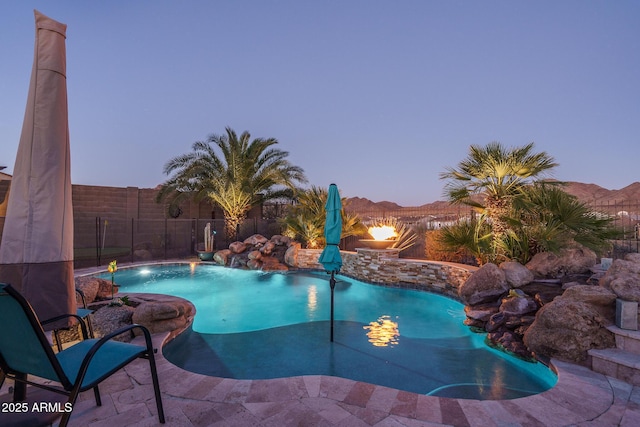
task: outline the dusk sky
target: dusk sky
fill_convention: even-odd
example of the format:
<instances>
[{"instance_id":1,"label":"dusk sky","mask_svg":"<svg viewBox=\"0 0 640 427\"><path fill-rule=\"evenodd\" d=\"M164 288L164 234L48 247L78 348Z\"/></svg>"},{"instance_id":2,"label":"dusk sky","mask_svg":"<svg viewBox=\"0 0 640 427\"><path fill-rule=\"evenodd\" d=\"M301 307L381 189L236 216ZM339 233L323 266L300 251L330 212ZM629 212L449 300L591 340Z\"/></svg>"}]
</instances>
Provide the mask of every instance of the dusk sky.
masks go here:
<instances>
[{"instance_id":1,"label":"dusk sky","mask_svg":"<svg viewBox=\"0 0 640 427\"><path fill-rule=\"evenodd\" d=\"M640 179L640 0L487 1L265 0L247 1L24 1L0 1L0 164L11 175L20 136L32 65L35 32L33 9L67 25L67 70L72 182L76 184L153 188L164 181L163 164L174 156L191 151L192 143L230 127L240 133L247 129L253 137L276 138L292 163L303 168L311 185L326 187L335 181L344 197L360 197L412 206L443 199L444 183L438 175L467 156L470 144L484 145L494 140L512 148L534 142L536 151L546 151L561 165L552 173L555 179L598 184L609 189L620 189Z\"/></svg>"}]
</instances>

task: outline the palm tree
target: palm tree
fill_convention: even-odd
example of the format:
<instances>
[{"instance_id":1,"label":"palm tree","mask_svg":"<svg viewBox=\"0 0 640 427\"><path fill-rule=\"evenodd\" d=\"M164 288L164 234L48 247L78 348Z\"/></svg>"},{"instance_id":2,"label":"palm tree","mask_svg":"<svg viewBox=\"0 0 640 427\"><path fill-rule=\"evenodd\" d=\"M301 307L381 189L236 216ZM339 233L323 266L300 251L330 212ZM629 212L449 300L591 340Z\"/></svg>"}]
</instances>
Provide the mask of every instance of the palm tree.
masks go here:
<instances>
[{"instance_id":1,"label":"palm tree","mask_svg":"<svg viewBox=\"0 0 640 427\"><path fill-rule=\"evenodd\" d=\"M492 233L492 251L497 258L504 258L504 252L500 243L511 229L509 223L513 213L513 207L517 198L522 196L524 187L532 183L545 172L557 166L553 159L545 152L533 153L534 143L529 143L523 147L507 149L498 142L492 142L483 147L475 145L471 145L468 157L459 163L457 168L449 168L440 175L441 179L447 179L451 180L445 187L445 195L451 203L463 203L477 208L490 222ZM478 195L482 198L473 198Z\"/></svg>"},{"instance_id":2,"label":"palm tree","mask_svg":"<svg viewBox=\"0 0 640 427\"><path fill-rule=\"evenodd\" d=\"M227 237L231 240L237 239L237 230L251 208L267 200L292 197L296 184L307 182L302 168L292 165L287 159L289 153L272 147L279 142L273 138L256 138L251 141L251 135L246 131L239 136L228 126L224 135L213 134L205 141L196 141L192 147L193 151L173 158L164 165L164 172L171 177L161 187L157 197L158 202L167 199L174 205L184 198L194 197L198 200L208 199L223 210L225 218L225 229Z\"/></svg>"},{"instance_id":3,"label":"palm tree","mask_svg":"<svg viewBox=\"0 0 640 427\"><path fill-rule=\"evenodd\" d=\"M515 199L512 216L509 220L509 229L499 241L495 243L506 259L516 260L525 265L538 252L556 252L564 247L568 247L578 243L601 254L611 247L610 240L619 238L620 232L613 226L613 218L605 214L594 211L575 197L563 191L557 183L539 182L523 187L521 196ZM491 224L482 215L478 221L462 221L443 228L437 240L445 248L452 252L464 249L475 256L479 265L489 261L496 261L490 245L492 241Z\"/></svg>"},{"instance_id":4,"label":"palm tree","mask_svg":"<svg viewBox=\"0 0 640 427\"><path fill-rule=\"evenodd\" d=\"M526 235L531 256L543 251L554 251L563 246L576 242L598 253L602 253L610 249L612 240L620 237L620 231L614 225L613 218L609 215L600 212L596 212L576 197L565 192L557 185L542 182L529 186L526 190L523 198L518 200L516 208L521 214L516 224L518 236Z\"/></svg>"},{"instance_id":5,"label":"palm tree","mask_svg":"<svg viewBox=\"0 0 640 427\"><path fill-rule=\"evenodd\" d=\"M296 239L302 240L305 244L307 248L316 248L324 246L324 228L326 217L326 212L325 207L328 196L328 189L314 186L309 189L298 191L296 196L297 204L291 207L285 218L281 221L285 229L284 234ZM361 222L358 216L350 213L345 212L344 207L346 203L346 199L342 198L343 209L341 213L342 219L342 238L353 236L361 236L367 233L366 228Z\"/></svg>"}]
</instances>

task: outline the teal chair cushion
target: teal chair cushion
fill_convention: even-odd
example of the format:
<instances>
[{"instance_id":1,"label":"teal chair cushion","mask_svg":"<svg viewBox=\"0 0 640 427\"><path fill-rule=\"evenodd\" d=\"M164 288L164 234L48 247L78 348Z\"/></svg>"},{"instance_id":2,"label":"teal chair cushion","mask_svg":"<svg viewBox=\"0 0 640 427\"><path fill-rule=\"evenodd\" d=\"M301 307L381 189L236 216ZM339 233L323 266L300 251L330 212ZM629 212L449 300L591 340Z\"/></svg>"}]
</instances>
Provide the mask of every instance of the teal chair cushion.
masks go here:
<instances>
[{"instance_id":1,"label":"teal chair cushion","mask_svg":"<svg viewBox=\"0 0 640 427\"><path fill-rule=\"evenodd\" d=\"M107 341L103 345L91 360L86 374L82 382L81 389L91 387L139 356L145 352L145 347L114 341ZM75 383L79 373L81 363L91 348L98 340L96 339L89 339L78 343L55 355L65 373L71 382Z\"/></svg>"}]
</instances>

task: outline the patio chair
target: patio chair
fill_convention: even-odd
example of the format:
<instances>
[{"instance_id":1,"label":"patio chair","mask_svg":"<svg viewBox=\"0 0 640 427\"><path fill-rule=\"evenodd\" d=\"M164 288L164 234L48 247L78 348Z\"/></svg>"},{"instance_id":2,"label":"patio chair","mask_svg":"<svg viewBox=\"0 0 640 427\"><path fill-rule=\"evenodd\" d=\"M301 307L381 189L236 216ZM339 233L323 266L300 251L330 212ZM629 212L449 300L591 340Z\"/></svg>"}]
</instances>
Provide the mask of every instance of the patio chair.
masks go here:
<instances>
[{"instance_id":1,"label":"patio chair","mask_svg":"<svg viewBox=\"0 0 640 427\"><path fill-rule=\"evenodd\" d=\"M13 401L25 400L27 384L67 395L72 408L80 392L93 388L97 407L101 405L101 401L98 384L126 365L138 358L143 358L149 361L159 421L164 424L165 420L150 332L141 325L129 325L99 339L87 339L86 326L76 314L59 316L42 323L54 322L69 317L78 319L84 340L58 353L54 353L32 308L22 295L9 285L0 283L0 366L6 377L15 380ZM133 329L139 329L144 333L145 346L115 341L111 338ZM60 383L60 388L29 381L28 374ZM71 416L71 412L64 412L59 425L65 427Z\"/></svg>"},{"instance_id":2,"label":"patio chair","mask_svg":"<svg viewBox=\"0 0 640 427\"><path fill-rule=\"evenodd\" d=\"M89 338L94 338L94 334L93 329L91 322L90 316L94 311L88 308L87 307L86 300L84 294L82 290L76 288L75 291L81 302L81 306L77 306L76 315L80 317L86 325ZM60 329L54 329L53 333L55 337L55 341L58 352L63 350L62 343L59 334ZM70 328L61 328L67 330Z\"/></svg>"}]
</instances>

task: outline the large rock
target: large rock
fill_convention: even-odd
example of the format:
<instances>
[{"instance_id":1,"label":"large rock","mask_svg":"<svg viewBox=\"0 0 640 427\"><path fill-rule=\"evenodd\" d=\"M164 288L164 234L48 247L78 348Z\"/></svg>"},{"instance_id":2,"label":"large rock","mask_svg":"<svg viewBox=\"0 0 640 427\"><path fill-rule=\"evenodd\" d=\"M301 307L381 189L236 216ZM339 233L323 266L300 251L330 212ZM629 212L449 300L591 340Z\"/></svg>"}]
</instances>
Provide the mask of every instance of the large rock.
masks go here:
<instances>
[{"instance_id":1,"label":"large rock","mask_svg":"<svg viewBox=\"0 0 640 427\"><path fill-rule=\"evenodd\" d=\"M243 243L244 243L249 246L260 246L265 244L268 240L267 238L259 234L255 234L245 239Z\"/></svg>"},{"instance_id":2,"label":"large rock","mask_svg":"<svg viewBox=\"0 0 640 427\"><path fill-rule=\"evenodd\" d=\"M632 263L640 264L640 253L636 253L638 252L634 253L629 253L625 255L624 260L634 262Z\"/></svg>"},{"instance_id":3,"label":"large rock","mask_svg":"<svg viewBox=\"0 0 640 427\"><path fill-rule=\"evenodd\" d=\"M539 307L533 298L529 296L523 296L517 295L515 296L510 296L503 299L499 309L499 311L509 315L514 315L519 316L537 311Z\"/></svg>"},{"instance_id":4,"label":"large rock","mask_svg":"<svg viewBox=\"0 0 640 427\"><path fill-rule=\"evenodd\" d=\"M188 325L193 314L191 304L182 300L176 299L172 301L160 301L162 302L150 301L144 302L137 307L133 313L131 319L133 323L140 324L148 328L151 333L168 332L178 329L183 329Z\"/></svg>"},{"instance_id":5,"label":"large rock","mask_svg":"<svg viewBox=\"0 0 640 427\"><path fill-rule=\"evenodd\" d=\"M214 253L214 260L217 264L222 265L227 265L229 261L229 257L232 253L231 250L227 249L223 249Z\"/></svg>"},{"instance_id":6,"label":"large rock","mask_svg":"<svg viewBox=\"0 0 640 427\"><path fill-rule=\"evenodd\" d=\"M581 362L586 360L588 350L594 348L600 349L614 347L615 343L614 335L605 328L609 324L598 311L590 304L569 298L559 297L544 306L538 311L536 319L524 334L524 343L532 351L541 356L552 357L574 362Z\"/></svg>"},{"instance_id":7,"label":"large rock","mask_svg":"<svg viewBox=\"0 0 640 427\"><path fill-rule=\"evenodd\" d=\"M505 273L496 265L491 263L487 263L474 272L459 288L458 293L464 304L469 305L474 305L482 303L494 301L498 299L506 292L510 289L505 277Z\"/></svg>"},{"instance_id":8,"label":"large rock","mask_svg":"<svg viewBox=\"0 0 640 427\"><path fill-rule=\"evenodd\" d=\"M261 267L263 271L287 271L288 267L280 262L276 257L270 256L266 256L262 258L262 265Z\"/></svg>"},{"instance_id":9,"label":"large rock","mask_svg":"<svg viewBox=\"0 0 640 427\"><path fill-rule=\"evenodd\" d=\"M609 289L614 293L616 297L626 301L640 302L640 254L627 254L624 259L618 259L614 260L610 268L607 270L605 275L599 279L600 286L604 288ZM640 315L640 306L638 311Z\"/></svg>"},{"instance_id":10,"label":"large rock","mask_svg":"<svg viewBox=\"0 0 640 427\"><path fill-rule=\"evenodd\" d=\"M277 246L287 246L292 245L293 241L290 237L281 235L273 235L270 240L273 243Z\"/></svg>"},{"instance_id":11,"label":"large rock","mask_svg":"<svg viewBox=\"0 0 640 427\"><path fill-rule=\"evenodd\" d=\"M504 271L506 280L509 285L514 288L519 288L528 284L532 282L534 278L533 273L528 268L521 264L517 262L503 262L499 267Z\"/></svg>"},{"instance_id":12,"label":"large rock","mask_svg":"<svg viewBox=\"0 0 640 427\"><path fill-rule=\"evenodd\" d=\"M600 287L611 288L611 284L616 281L626 281L638 283L640 284L640 262L636 262L628 255L623 259L618 259L614 260L611 266L599 280Z\"/></svg>"},{"instance_id":13,"label":"large rock","mask_svg":"<svg viewBox=\"0 0 640 427\"><path fill-rule=\"evenodd\" d=\"M85 300L87 304L91 303L96 300L99 288L99 284L95 277L89 276L85 276L81 277L75 277L75 288L80 290L84 294ZM78 304L81 304L81 301L78 301Z\"/></svg>"},{"instance_id":14,"label":"large rock","mask_svg":"<svg viewBox=\"0 0 640 427\"><path fill-rule=\"evenodd\" d=\"M248 268L252 270L258 270L262 269L262 262L259 260L253 259L249 259L246 265L247 267Z\"/></svg>"},{"instance_id":15,"label":"large rock","mask_svg":"<svg viewBox=\"0 0 640 427\"><path fill-rule=\"evenodd\" d=\"M239 254L243 252L247 249L247 244L243 242L235 241L237 242L234 242L229 245L229 249L232 253L237 254Z\"/></svg>"},{"instance_id":16,"label":"large rock","mask_svg":"<svg viewBox=\"0 0 640 427\"><path fill-rule=\"evenodd\" d=\"M611 291L599 286L581 285L569 287L560 298L569 299L579 302L583 302L590 305L601 314L606 324L610 325L614 323L615 319L615 305L616 295Z\"/></svg>"},{"instance_id":17,"label":"large rock","mask_svg":"<svg viewBox=\"0 0 640 427\"><path fill-rule=\"evenodd\" d=\"M482 322L487 322L492 315L496 314L499 310L499 304L497 303L481 304L470 306L465 306L464 310L466 315L468 318Z\"/></svg>"},{"instance_id":18,"label":"large rock","mask_svg":"<svg viewBox=\"0 0 640 427\"><path fill-rule=\"evenodd\" d=\"M621 276L623 277L618 277L609 284L611 291L619 298L626 301L631 301L640 302L640 283L637 277L625 276Z\"/></svg>"},{"instance_id":19,"label":"large rock","mask_svg":"<svg viewBox=\"0 0 640 427\"><path fill-rule=\"evenodd\" d=\"M83 292L85 297L86 303L89 304L94 301L110 299L112 295L118 292L119 288L115 283L112 289L112 281L91 276L75 277L75 287Z\"/></svg>"},{"instance_id":20,"label":"large rock","mask_svg":"<svg viewBox=\"0 0 640 427\"><path fill-rule=\"evenodd\" d=\"M504 329L489 333L488 332L487 337L489 344L506 351L526 360L535 361L534 357L529 349L524 345L518 333L508 330Z\"/></svg>"},{"instance_id":21,"label":"large rock","mask_svg":"<svg viewBox=\"0 0 640 427\"><path fill-rule=\"evenodd\" d=\"M120 306L111 306L106 304L94 312L91 317L92 325L96 336L103 336L132 323L132 319L134 308L126 305ZM119 341L130 341L134 335L131 331L114 338Z\"/></svg>"},{"instance_id":22,"label":"large rock","mask_svg":"<svg viewBox=\"0 0 640 427\"><path fill-rule=\"evenodd\" d=\"M266 255L271 255L276 247L276 244L272 241L268 241L260 248L260 252Z\"/></svg>"},{"instance_id":23,"label":"large rock","mask_svg":"<svg viewBox=\"0 0 640 427\"><path fill-rule=\"evenodd\" d=\"M284 260L286 265L291 266L298 266L298 254L301 247L301 243L295 242L290 245L285 253Z\"/></svg>"},{"instance_id":24,"label":"large rock","mask_svg":"<svg viewBox=\"0 0 640 427\"><path fill-rule=\"evenodd\" d=\"M585 247L578 246L561 250L558 254L549 252L544 252L536 254L526 266L534 275L537 278L559 278L576 274L583 274L590 273L591 268L596 264L597 258L596 253Z\"/></svg>"},{"instance_id":25,"label":"large rock","mask_svg":"<svg viewBox=\"0 0 640 427\"><path fill-rule=\"evenodd\" d=\"M563 294L564 290L559 284L549 283L537 283L533 282L518 289L523 291L527 294L534 297L534 298L539 305L542 306L551 301L558 296Z\"/></svg>"}]
</instances>

